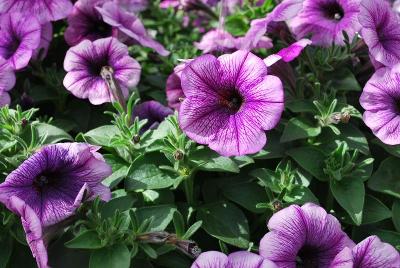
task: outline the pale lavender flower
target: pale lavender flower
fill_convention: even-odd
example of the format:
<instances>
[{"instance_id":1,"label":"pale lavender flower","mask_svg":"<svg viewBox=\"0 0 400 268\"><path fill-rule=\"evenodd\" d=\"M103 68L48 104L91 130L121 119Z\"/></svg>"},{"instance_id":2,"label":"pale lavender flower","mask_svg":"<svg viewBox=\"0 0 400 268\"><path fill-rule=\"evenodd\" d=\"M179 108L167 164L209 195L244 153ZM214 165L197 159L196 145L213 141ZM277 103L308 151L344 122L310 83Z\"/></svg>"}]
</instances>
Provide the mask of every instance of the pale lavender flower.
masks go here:
<instances>
[{"instance_id":1,"label":"pale lavender flower","mask_svg":"<svg viewBox=\"0 0 400 268\"><path fill-rule=\"evenodd\" d=\"M2 96L2 98L6 98L2 101L0 101L0 103L5 103L7 98L8 94L5 92L9 91L15 86L16 80L15 74L13 70L7 61L0 57L0 93ZM3 105L0 104L0 106L5 106ZM3 95L3 93L6 93L6 94Z\"/></svg>"},{"instance_id":2,"label":"pale lavender flower","mask_svg":"<svg viewBox=\"0 0 400 268\"><path fill-rule=\"evenodd\" d=\"M236 40L231 34L226 31L219 29L215 29L208 32L204 35L203 36L200 42L196 42L195 45L198 49L203 51L204 54L212 52L222 52L226 53L235 51L236 49Z\"/></svg>"},{"instance_id":3,"label":"pale lavender flower","mask_svg":"<svg viewBox=\"0 0 400 268\"><path fill-rule=\"evenodd\" d=\"M250 252L244 251L240 251L232 253L227 256L221 252L213 251L209 251L201 254L195 261L190 268L277 268L279 267L267 259L265 259L258 255Z\"/></svg>"},{"instance_id":4,"label":"pale lavender flower","mask_svg":"<svg viewBox=\"0 0 400 268\"><path fill-rule=\"evenodd\" d=\"M279 211L272 216L268 223L269 232L261 239L259 251L261 256L270 260L277 264L281 268L310 267L317 267L324 268L328 267L338 253L346 247L353 248L354 244L346 234L342 230L339 221L333 216L327 213L323 208L313 204L308 203L300 207L297 205L292 205Z\"/></svg>"},{"instance_id":5,"label":"pale lavender flower","mask_svg":"<svg viewBox=\"0 0 400 268\"><path fill-rule=\"evenodd\" d=\"M59 143L45 146L26 160L15 170L8 175L5 181L0 186L0 200L3 202L15 196L22 200L33 210L40 220L42 226L46 227L57 223L73 215L84 199L98 196L102 199L107 201L112 197L109 188L102 185L101 181L111 174L111 167L106 164L102 155L98 153L99 147L94 146L83 143Z\"/></svg>"},{"instance_id":6,"label":"pale lavender flower","mask_svg":"<svg viewBox=\"0 0 400 268\"><path fill-rule=\"evenodd\" d=\"M10 95L9 96L8 92L0 92L0 107L2 107L10 104L11 100Z\"/></svg>"},{"instance_id":7,"label":"pale lavender flower","mask_svg":"<svg viewBox=\"0 0 400 268\"><path fill-rule=\"evenodd\" d=\"M43 24L41 27L41 37L39 46L33 53L32 58L35 60L43 60L46 56L48 52L49 47L52 40L53 34L53 28L52 24L50 22Z\"/></svg>"},{"instance_id":8,"label":"pale lavender flower","mask_svg":"<svg viewBox=\"0 0 400 268\"><path fill-rule=\"evenodd\" d=\"M141 68L138 62L129 56L127 45L126 46L113 37L109 38L99 39L93 42L85 40L68 50L64 62L64 69L68 72L64 79L64 86L76 97L84 99L88 98L91 103L97 105L104 103L113 101L114 97L107 84L101 75L102 67L112 67L114 76L120 87L124 96L127 97L130 88L135 87L138 83L140 78Z\"/></svg>"},{"instance_id":9,"label":"pale lavender flower","mask_svg":"<svg viewBox=\"0 0 400 268\"><path fill-rule=\"evenodd\" d=\"M178 76L174 71L168 78L166 82L166 92L168 104L169 107L179 110L181 103L181 99L185 98L184 97L184 94L181 85L181 81L180 76Z\"/></svg>"},{"instance_id":10,"label":"pale lavender flower","mask_svg":"<svg viewBox=\"0 0 400 268\"><path fill-rule=\"evenodd\" d=\"M7 60L12 68L15 70L19 70L27 66L35 50L40 46L41 26L37 19L33 16L24 17L21 13L6 13L1 18L0 41L0 56Z\"/></svg>"},{"instance_id":11,"label":"pale lavender flower","mask_svg":"<svg viewBox=\"0 0 400 268\"><path fill-rule=\"evenodd\" d=\"M147 124L142 128L142 132L149 129L153 129L157 128L160 123L168 116L172 114L173 114L173 110L167 107L156 101L152 100L153 101L147 101L140 104L136 106L135 107L133 111L133 118L137 116L140 120L147 119Z\"/></svg>"},{"instance_id":12,"label":"pale lavender flower","mask_svg":"<svg viewBox=\"0 0 400 268\"><path fill-rule=\"evenodd\" d=\"M122 7L124 9L130 12L134 12L136 13L142 11L146 9L148 5L148 0L114 0L114 2L118 4L118 6Z\"/></svg>"},{"instance_id":13,"label":"pale lavender flower","mask_svg":"<svg viewBox=\"0 0 400 268\"><path fill-rule=\"evenodd\" d=\"M393 268L400 267L400 254L394 247L389 244L383 242L376 236L369 236L358 244L352 249L348 248L343 249L335 258L333 262L331 263L330 268L355 268L353 267L362 268L384 268L382 267Z\"/></svg>"},{"instance_id":14,"label":"pale lavender flower","mask_svg":"<svg viewBox=\"0 0 400 268\"><path fill-rule=\"evenodd\" d=\"M265 131L274 128L279 121L284 107L284 95L281 81L277 77L267 75L267 67L260 58L247 51L238 51L232 54L226 54L217 58L211 55L204 55L188 63L182 73L181 82L185 98L181 105L179 115L180 126L189 137L199 143L208 145L212 149L224 156L251 154L260 151L267 141Z\"/></svg>"}]
</instances>

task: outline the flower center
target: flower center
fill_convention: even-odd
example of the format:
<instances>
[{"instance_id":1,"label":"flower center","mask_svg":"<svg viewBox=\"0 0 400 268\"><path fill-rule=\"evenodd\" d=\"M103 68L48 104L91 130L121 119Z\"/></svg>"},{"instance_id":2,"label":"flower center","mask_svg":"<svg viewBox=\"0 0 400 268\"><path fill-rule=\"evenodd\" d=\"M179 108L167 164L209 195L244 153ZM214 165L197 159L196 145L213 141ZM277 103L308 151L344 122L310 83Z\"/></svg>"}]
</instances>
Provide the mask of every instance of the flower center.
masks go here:
<instances>
[{"instance_id":1,"label":"flower center","mask_svg":"<svg viewBox=\"0 0 400 268\"><path fill-rule=\"evenodd\" d=\"M315 268L319 267L318 256L318 251L311 247L307 246L303 246L300 250L297 255L296 263L296 267L301 268Z\"/></svg>"},{"instance_id":2,"label":"flower center","mask_svg":"<svg viewBox=\"0 0 400 268\"><path fill-rule=\"evenodd\" d=\"M106 55L98 55L99 58L94 60L90 62L88 62L88 70L90 74L94 76L98 76L102 77L102 69L109 66L108 60L108 56Z\"/></svg>"},{"instance_id":3,"label":"flower center","mask_svg":"<svg viewBox=\"0 0 400 268\"><path fill-rule=\"evenodd\" d=\"M48 185L49 184L51 179L50 179L48 175L44 174L41 174L37 176L33 182L34 188L38 191L42 191L44 187Z\"/></svg>"},{"instance_id":4,"label":"flower center","mask_svg":"<svg viewBox=\"0 0 400 268\"><path fill-rule=\"evenodd\" d=\"M340 21L344 16L344 11L342 7L338 2L334 1L326 4L322 7L323 12L325 17L332 20Z\"/></svg>"},{"instance_id":5,"label":"flower center","mask_svg":"<svg viewBox=\"0 0 400 268\"><path fill-rule=\"evenodd\" d=\"M243 98L237 89L233 89L235 90L226 91L224 95L221 95L220 99L219 101L221 105L227 109L232 113L234 113L238 112L243 104L244 100Z\"/></svg>"},{"instance_id":6,"label":"flower center","mask_svg":"<svg viewBox=\"0 0 400 268\"><path fill-rule=\"evenodd\" d=\"M20 45L20 41L18 37L14 36L12 41L7 45L7 48L4 55L2 56L6 59L8 59L12 57L15 53L19 47Z\"/></svg>"}]
</instances>

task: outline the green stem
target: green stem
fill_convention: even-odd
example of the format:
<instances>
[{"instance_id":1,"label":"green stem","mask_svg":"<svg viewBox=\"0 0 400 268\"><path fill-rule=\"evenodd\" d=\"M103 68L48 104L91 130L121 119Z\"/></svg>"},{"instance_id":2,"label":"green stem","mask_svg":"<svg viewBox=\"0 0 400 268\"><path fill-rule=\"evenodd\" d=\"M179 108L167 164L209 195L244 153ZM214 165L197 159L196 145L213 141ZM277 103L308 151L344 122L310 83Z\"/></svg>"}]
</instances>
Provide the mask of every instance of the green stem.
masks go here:
<instances>
[{"instance_id":1,"label":"green stem","mask_svg":"<svg viewBox=\"0 0 400 268\"><path fill-rule=\"evenodd\" d=\"M194 197L194 178L193 174L190 174L183 182L185 194L186 195L186 199L189 205L192 206L193 206L195 202Z\"/></svg>"},{"instance_id":2,"label":"green stem","mask_svg":"<svg viewBox=\"0 0 400 268\"><path fill-rule=\"evenodd\" d=\"M333 209L334 201L334 197L330 188L328 191L328 194L326 200L326 208L328 212L332 210Z\"/></svg>"}]
</instances>

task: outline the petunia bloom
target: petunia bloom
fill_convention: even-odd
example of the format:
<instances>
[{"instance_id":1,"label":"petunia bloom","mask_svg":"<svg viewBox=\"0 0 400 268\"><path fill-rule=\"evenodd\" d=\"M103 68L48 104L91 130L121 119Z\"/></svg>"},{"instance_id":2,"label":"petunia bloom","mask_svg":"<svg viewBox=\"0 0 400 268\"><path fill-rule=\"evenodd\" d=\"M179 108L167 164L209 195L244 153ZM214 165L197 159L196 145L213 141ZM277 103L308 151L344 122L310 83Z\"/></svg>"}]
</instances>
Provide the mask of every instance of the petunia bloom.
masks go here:
<instances>
[{"instance_id":1,"label":"petunia bloom","mask_svg":"<svg viewBox=\"0 0 400 268\"><path fill-rule=\"evenodd\" d=\"M313 42L312 41L308 39L302 39L292 44L288 47L281 50L276 54L273 54L264 59L264 63L269 67L276 63L277 61L282 60L285 62L290 62L297 58L305 48L305 47L309 45Z\"/></svg>"},{"instance_id":2,"label":"petunia bloom","mask_svg":"<svg viewBox=\"0 0 400 268\"><path fill-rule=\"evenodd\" d=\"M227 53L232 52L236 50L236 40L229 32L219 29L215 29L208 32L204 35L203 36L200 42L196 42L195 45L198 49L202 51L204 54L212 52L222 52Z\"/></svg>"},{"instance_id":3,"label":"petunia bloom","mask_svg":"<svg viewBox=\"0 0 400 268\"><path fill-rule=\"evenodd\" d=\"M46 23L41 26L41 37L40 42L38 47L34 52L32 58L36 60L43 60L46 56L48 52L49 47L52 40L53 34L53 27L51 23L49 22L50 23Z\"/></svg>"},{"instance_id":4,"label":"petunia bloom","mask_svg":"<svg viewBox=\"0 0 400 268\"><path fill-rule=\"evenodd\" d=\"M14 86L16 82L16 78L15 74L13 70L7 61L0 57L0 96L4 93L8 95L6 92L12 89ZM2 105L0 104L0 106L4 106Z\"/></svg>"},{"instance_id":5,"label":"petunia bloom","mask_svg":"<svg viewBox=\"0 0 400 268\"><path fill-rule=\"evenodd\" d=\"M146 9L148 5L148 0L114 0L114 2L118 4L118 6L122 7L124 9L130 12L138 12L142 11Z\"/></svg>"},{"instance_id":6,"label":"petunia bloom","mask_svg":"<svg viewBox=\"0 0 400 268\"><path fill-rule=\"evenodd\" d=\"M148 120L146 124L142 130L152 129L157 128L158 125L168 116L172 114L173 114L173 110L167 107L156 101L146 101L136 106L133 111L133 117L139 117L140 120L146 119Z\"/></svg>"},{"instance_id":7,"label":"petunia bloom","mask_svg":"<svg viewBox=\"0 0 400 268\"><path fill-rule=\"evenodd\" d=\"M26 234L26 239L39 268L48 268L48 256L46 247L45 243L43 239L43 234L42 225L40 220L35 211L28 205L23 200L16 196L13 196L8 199L4 201L8 209L9 209L21 217L22 226Z\"/></svg>"},{"instance_id":8,"label":"petunia bloom","mask_svg":"<svg viewBox=\"0 0 400 268\"><path fill-rule=\"evenodd\" d=\"M15 170L8 175L4 183L0 184L0 200L4 202L15 196L24 201L37 215L43 227L55 224L71 216L80 205L84 198L93 198L97 196L104 200L109 200L111 196L109 188L102 185L101 181L111 174L111 167L105 163L104 158L97 151L99 147L94 146L83 143L62 143L45 146L26 160Z\"/></svg>"},{"instance_id":9,"label":"petunia bloom","mask_svg":"<svg viewBox=\"0 0 400 268\"><path fill-rule=\"evenodd\" d=\"M141 68L138 62L129 56L128 47L121 43L116 39L111 37L93 41L85 40L68 50L64 62L64 69L68 72L64 79L64 86L74 95L79 98L88 98L91 103L97 105L104 103L114 101L113 95L106 82L101 75L102 67L111 67L116 81L118 82L124 96L128 95L129 89L136 86L140 78Z\"/></svg>"},{"instance_id":10,"label":"petunia bloom","mask_svg":"<svg viewBox=\"0 0 400 268\"><path fill-rule=\"evenodd\" d=\"M201 254L195 261L190 268L277 268L279 267L267 259L265 259L258 255L250 252L244 251L240 251L232 253L227 256L221 252L213 251L209 251Z\"/></svg>"},{"instance_id":11,"label":"petunia bloom","mask_svg":"<svg viewBox=\"0 0 400 268\"><path fill-rule=\"evenodd\" d=\"M168 104L169 107L179 110L181 103L181 99L185 98L184 97L184 94L181 85L181 80L179 76L174 72L170 74L166 82L166 92Z\"/></svg>"},{"instance_id":12,"label":"petunia bloom","mask_svg":"<svg viewBox=\"0 0 400 268\"><path fill-rule=\"evenodd\" d=\"M179 118L180 125L183 130L190 138L199 143L206 144L212 149L224 156L241 155L256 153L266 144L266 136L265 131L274 128L279 121L284 107L284 96L282 84L279 78L267 74L267 68L262 59L247 51L238 51L232 54L226 54L217 58L211 55L204 55L190 62L182 72L181 83L185 98L180 107Z\"/></svg>"},{"instance_id":13,"label":"petunia bloom","mask_svg":"<svg viewBox=\"0 0 400 268\"><path fill-rule=\"evenodd\" d=\"M72 8L72 4L70 0L0 0L0 13L20 12L22 17L27 18L34 16L36 16L41 23L45 23L50 21L54 21L66 18L69 13L70 13Z\"/></svg>"},{"instance_id":14,"label":"petunia bloom","mask_svg":"<svg viewBox=\"0 0 400 268\"><path fill-rule=\"evenodd\" d=\"M387 1L363 0L361 3L360 12L358 17L359 21L362 26L361 34L370 51L370 54L374 60L386 66L393 66L400 62L400 19L394 12Z\"/></svg>"},{"instance_id":15,"label":"petunia bloom","mask_svg":"<svg viewBox=\"0 0 400 268\"><path fill-rule=\"evenodd\" d=\"M369 236L358 244L352 249L348 248L343 249L335 258L333 262L331 263L330 268L351 268L355 267L359 268L363 268L400 267L400 254L394 247L389 244L383 242L376 236Z\"/></svg>"},{"instance_id":16,"label":"petunia bloom","mask_svg":"<svg viewBox=\"0 0 400 268\"><path fill-rule=\"evenodd\" d=\"M7 60L12 68L15 70L19 70L27 66L35 50L40 46L41 26L37 19L33 16L24 17L21 13L6 13L1 18L0 41L0 56Z\"/></svg>"},{"instance_id":17,"label":"petunia bloom","mask_svg":"<svg viewBox=\"0 0 400 268\"><path fill-rule=\"evenodd\" d=\"M353 248L354 244L346 234L341 229L339 221L333 216L329 214L322 208L314 204L308 203L300 207L297 205L292 205L275 213L270 219L268 223L269 232L261 239L259 251L261 256L272 261L282 268L296 268L298 264L304 267L328 267L338 253L346 247Z\"/></svg>"},{"instance_id":18,"label":"petunia bloom","mask_svg":"<svg viewBox=\"0 0 400 268\"><path fill-rule=\"evenodd\" d=\"M382 68L377 70L367 83L364 88L360 98L360 105L366 110L363 116L363 121L382 142L392 145L400 144L400 109L399 111L400 103L400 74L394 73L388 68Z\"/></svg>"}]
</instances>

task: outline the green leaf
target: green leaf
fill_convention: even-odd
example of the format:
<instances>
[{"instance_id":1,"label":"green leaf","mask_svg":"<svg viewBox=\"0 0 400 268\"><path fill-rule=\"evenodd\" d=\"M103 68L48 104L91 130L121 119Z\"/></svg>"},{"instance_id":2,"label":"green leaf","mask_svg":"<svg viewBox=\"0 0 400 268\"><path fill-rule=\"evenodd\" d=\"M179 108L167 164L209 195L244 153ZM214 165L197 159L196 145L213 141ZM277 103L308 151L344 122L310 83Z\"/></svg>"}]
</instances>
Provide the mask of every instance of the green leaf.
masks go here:
<instances>
[{"instance_id":1,"label":"green leaf","mask_svg":"<svg viewBox=\"0 0 400 268\"><path fill-rule=\"evenodd\" d=\"M136 211L136 215L139 223L143 222L146 219L154 218L150 225L148 231L163 231L169 224L172 220L173 219L173 215L176 209L176 207L172 205L157 205L159 206L142 207L137 209Z\"/></svg>"},{"instance_id":2,"label":"green leaf","mask_svg":"<svg viewBox=\"0 0 400 268\"><path fill-rule=\"evenodd\" d=\"M339 91L361 91L361 87L358 82L354 75L350 70L346 68L342 68L342 69L335 70L334 77L335 75L332 85L332 87Z\"/></svg>"},{"instance_id":3,"label":"green leaf","mask_svg":"<svg viewBox=\"0 0 400 268\"><path fill-rule=\"evenodd\" d=\"M336 200L345 210L349 215L356 225L360 225L362 222L364 201L365 195L365 190L363 182L361 179L353 178L348 179L339 181L335 180L330 180L330 188Z\"/></svg>"},{"instance_id":4,"label":"green leaf","mask_svg":"<svg viewBox=\"0 0 400 268\"><path fill-rule=\"evenodd\" d=\"M291 111L295 113L304 113L302 112L310 113L314 114L318 112L315 107L312 101L308 100L295 100L287 102L285 106Z\"/></svg>"},{"instance_id":5,"label":"green leaf","mask_svg":"<svg viewBox=\"0 0 400 268\"><path fill-rule=\"evenodd\" d=\"M109 154L105 155L103 155L106 161L112 168L113 173L102 182L104 185L110 187L108 188L113 188L119 184L127 175L129 168L128 163L127 163L122 159L113 155Z\"/></svg>"},{"instance_id":6,"label":"green leaf","mask_svg":"<svg viewBox=\"0 0 400 268\"><path fill-rule=\"evenodd\" d=\"M321 132L321 127L317 126L311 122L303 118L299 117L295 118L290 119L284 130L284 131L280 140L282 142L287 142L295 140L318 136Z\"/></svg>"},{"instance_id":7,"label":"green leaf","mask_svg":"<svg viewBox=\"0 0 400 268\"><path fill-rule=\"evenodd\" d=\"M400 233L398 232L387 230L378 229L371 232L371 235L376 235L385 242L386 242L394 246L395 247L399 247L400 245Z\"/></svg>"},{"instance_id":8,"label":"green leaf","mask_svg":"<svg viewBox=\"0 0 400 268\"><path fill-rule=\"evenodd\" d=\"M373 190L379 192L391 195L400 198L400 159L394 157L390 157L382 161L378 169L371 177L368 182L368 187Z\"/></svg>"},{"instance_id":9,"label":"green leaf","mask_svg":"<svg viewBox=\"0 0 400 268\"><path fill-rule=\"evenodd\" d=\"M111 141L113 137L119 133L119 131L117 127L113 125L105 125L91 130L83 135L86 141L91 144L109 147L111 147Z\"/></svg>"},{"instance_id":10,"label":"green leaf","mask_svg":"<svg viewBox=\"0 0 400 268\"><path fill-rule=\"evenodd\" d=\"M233 158L234 162L238 165L239 168L242 168L243 167L254 163L254 160L249 156L238 156Z\"/></svg>"},{"instance_id":11,"label":"green leaf","mask_svg":"<svg viewBox=\"0 0 400 268\"><path fill-rule=\"evenodd\" d=\"M392 220L394 225L396 229L396 230L400 232L400 200L395 200L392 206L392 213L393 215Z\"/></svg>"},{"instance_id":12,"label":"green leaf","mask_svg":"<svg viewBox=\"0 0 400 268\"><path fill-rule=\"evenodd\" d=\"M378 139L374 139L372 142L375 144L379 145L381 147L387 152L392 155L397 157L400 158L400 145L391 145L385 144Z\"/></svg>"},{"instance_id":13,"label":"green leaf","mask_svg":"<svg viewBox=\"0 0 400 268\"><path fill-rule=\"evenodd\" d=\"M131 208L136 200L136 197L133 196L129 194L124 196L123 196L112 199L110 201L101 204L100 212L102 216L106 218L108 217L112 217L117 209L121 212L128 210Z\"/></svg>"},{"instance_id":14,"label":"green leaf","mask_svg":"<svg viewBox=\"0 0 400 268\"><path fill-rule=\"evenodd\" d=\"M110 247L99 249L92 252L89 263L89 268L108 268L112 267L125 268L130 268L131 257L130 253L126 245L122 244L117 244Z\"/></svg>"},{"instance_id":15,"label":"green leaf","mask_svg":"<svg viewBox=\"0 0 400 268\"><path fill-rule=\"evenodd\" d=\"M287 154L295 160L297 164L298 164L304 169L312 175L318 179L322 181L328 181L328 176L324 173L323 169L325 166L325 156L323 152L318 149L314 147L308 146L310 147L301 147L293 149L288 151Z\"/></svg>"},{"instance_id":16,"label":"green leaf","mask_svg":"<svg viewBox=\"0 0 400 268\"><path fill-rule=\"evenodd\" d=\"M0 254L0 268L6 268L12 253L13 249L13 240L11 236L5 235L4 236L4 232L0 240L0 245L1 249Z\"/></svg>"},{"instance_id":17,"label":"green leaf","mask_svg":"<svg viewBox=\"0 0 400 268\"><path fill-rule=\"evenodd\" d=\"M249 27L249 21L247 17L241 14L237 14L239 13L233 15L226 18L225 25L226 30L234 36L239 36L244 35L247 31Z\"/></svg>"},{"instance_id":18,"label":"green leaf","mask_svg":"<svg viewBox=\"0 0 400 268\"><path fill-rule=\"evenodd\" d=\"M68 133L61 129L52 125L44 123L35 123L34 126L38 134L38 137L46 137L44 140L44 144L50 144L55 143L66 140L70 141L74 140L73 139Z\"/></svg>"},{"instance_id":19,"label":"green leaf","mask_svg":"<svg viewBox=\"0 0 400 268\"><path fill-rule=\"evenodd\" d=\"M175 229L175 233L176 233L178 237L182 237L184 235L185 231L185 224L184 219L181 213L177 210L176 210L173 215L173 221Z\"/></svg>"},{"instance_id":20,"label":"green leaf","mask_svg":"<svg viewBox=\"0 0 400 268\"><path fill-rule=\"evenodd\" d=\"M125 188L127 191L144 190L158 189L167 188L174 184L174 179L173 179L163 171L159 169L156 165L152 164L144 164L136 168L132 169L133 171L129 174L125 180Z\"/></svg>"},{"instance_id":21,"label":"green leaf","mask_svg":"<svg viewBox=\"0 0 400 268\"><path fill-rule=\"evenodd\" d=\"M262 209L256 208L257 203L265 202L267 198L265 190L254 182L249 183L231 184L227 184L223 189L223 193L225 197L234 202L242 206L248 210L255 213L262 213L266 210Z\"/></svg>"},{"instance_id":22,"label":"green leaf","mask_svg":"<svg viewBox=\"0 0 400 268\"><path fill-rule=\"evenodd\" d=\"M299 185L295 185L284 197L284 201L289 202L287 203L304 204L310 202L317 204L320 202L318 200L309 188Z\"/></svg>"},{"instance_id":23,"label":"green leaf","mask_svg":"<svg viewBox=\"0 0 400 268\"><path fill-rule=\"evenodd\" d=\"M203 222L202 228L210 235L227 243L242 248L247 248L249 243L249 229L248 222L242 211L233 204L228 202L217 202L219 203L208 204L199 208L197 215L197 220L202 220Z\"/></svg>"},{"instance_id":24,"label":"green leaf","mask_svg":"<svg viewBox=\"0 0 400 268\"><path fill-rule=\"evenodd\" d=\"M88 230L81 233L77 236L71 240L65 243L66 248L81 249L99 249L103 247L105 245L102 245L101 240L98 236L97 232L92 230Z\"/></svg>"},{"instance_id":25,"label":"green leaf","mask_svg":"<svg viewBox=\"0 0 400 268\"><path fill-rule=\"evenodd\" d=\"M182 239L186 240L190 239L190 237L194 235L195 232L197 232L197 230L201 227L203 222L202 221L198 221L196 222L188 228L188 229L182 238Z\"/></svg>"},{"instance_id":26,"label":"green leaf","mask_svg":"<svg viewBox=\"0 0 400 268\"><path fill-rule=\"evenodd\" d=\"M271 159L280 158L284 156L285 154L287 144L281 144L280 142L280 138L281 134L276 131L272 131L267 134L268 143L267 141L267 143L263 150L262 150L258 153L251 156L255 159Z\"/></svg>"},{"instance_id":27,"label":"green leaf","mask_svg":"<svg viewBox=\"0 0 400 268\"><path fill-rule=\"evenodd\" d=\"M221 156L207 148L204 148L193 153L190 157L190 161L197 166L199 166L199 170L209 171L222 172L226 172L239 173L239 168L237 164L231 158Z\"/></svg>"},{"instance_id":28,"label":"green leaf","mask_svg":"<svg viewBox=\"0 0 400 268\"><path fill-rule=\"evenodd\" d=\"M389 208L385 205L378 199L370 195L366 195L364 207L362 224L368 224L378 222L388 218L392 217L392 213Z\"/></svg>"}]
</instances>

